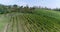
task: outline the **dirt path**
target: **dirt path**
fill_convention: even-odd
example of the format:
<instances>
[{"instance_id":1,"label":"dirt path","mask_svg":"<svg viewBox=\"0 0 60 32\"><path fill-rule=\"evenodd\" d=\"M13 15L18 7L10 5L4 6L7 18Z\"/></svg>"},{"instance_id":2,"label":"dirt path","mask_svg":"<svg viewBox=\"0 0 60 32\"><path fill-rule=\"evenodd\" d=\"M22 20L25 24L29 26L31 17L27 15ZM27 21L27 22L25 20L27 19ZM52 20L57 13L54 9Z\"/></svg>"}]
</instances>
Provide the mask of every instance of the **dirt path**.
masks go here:
<instances>
[{"instance_id":1,"label":"dirt path","mask_svg":"<svg viewBox=\"0 0 60 32\"><path fill-rule=\"evenodd\" d=\"M6 24L4 28L3 32L8 32L9 29L11 25L11 19L13 17L10 17L10 19L7 20L9 20Z\"/></svg>"},{"instance_id":2,"label":"dirt path","mask_svg":"<svg viewBox=\"0 0 60 32\"><path fill-rule=\"evenodd\" d=\"M8 22L5 27L4 32L7 32Z\"/></svg>"}]
</instances>

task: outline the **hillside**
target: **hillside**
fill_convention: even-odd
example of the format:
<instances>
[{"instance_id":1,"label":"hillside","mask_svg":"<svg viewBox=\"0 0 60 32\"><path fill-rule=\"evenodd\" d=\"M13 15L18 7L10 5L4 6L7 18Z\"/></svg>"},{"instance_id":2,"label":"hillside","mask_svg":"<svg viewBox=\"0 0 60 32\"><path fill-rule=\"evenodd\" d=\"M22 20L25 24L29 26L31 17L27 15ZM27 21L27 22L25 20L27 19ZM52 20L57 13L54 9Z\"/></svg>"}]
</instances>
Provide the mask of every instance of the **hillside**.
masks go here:
<instances>
[{"instance_id":1,"label":"hillside","mask_svg":"<svg viewBox=\"0 0 60 32\"><path fill-rule=\"evenodd\" d=\"M2 14L0 17L0 19L3 19L1 20L0 21L0 29L1 27L0 31L3 32L60 32L60 12L58 11L47 10L39 9L34 9L36 10L32 13L21 13L17 12L13 13Z\"/></svg>"}]
</instances>

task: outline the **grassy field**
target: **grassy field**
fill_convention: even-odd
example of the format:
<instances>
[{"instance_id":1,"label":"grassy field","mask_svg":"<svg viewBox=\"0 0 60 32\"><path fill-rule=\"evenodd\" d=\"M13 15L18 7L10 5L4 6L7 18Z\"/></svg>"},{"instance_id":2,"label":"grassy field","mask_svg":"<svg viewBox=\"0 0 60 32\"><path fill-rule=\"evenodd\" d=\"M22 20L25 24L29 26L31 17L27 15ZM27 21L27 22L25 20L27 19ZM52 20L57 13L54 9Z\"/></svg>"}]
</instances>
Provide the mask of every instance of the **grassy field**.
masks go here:
<instances>
[{"instance_id":1,"label":"grassy field","mask_svg":"<svg viewBox=\"0 0 60 32\"><path fill-rule=\"evenodd\" d=\"M60 12L59 11L45 10L40 9L36 9L34 13L33 14L29 13L11 13L4 15L6 14L0 15L0 31L3 32L60 32Z\"/></svg>"}]
</instances>

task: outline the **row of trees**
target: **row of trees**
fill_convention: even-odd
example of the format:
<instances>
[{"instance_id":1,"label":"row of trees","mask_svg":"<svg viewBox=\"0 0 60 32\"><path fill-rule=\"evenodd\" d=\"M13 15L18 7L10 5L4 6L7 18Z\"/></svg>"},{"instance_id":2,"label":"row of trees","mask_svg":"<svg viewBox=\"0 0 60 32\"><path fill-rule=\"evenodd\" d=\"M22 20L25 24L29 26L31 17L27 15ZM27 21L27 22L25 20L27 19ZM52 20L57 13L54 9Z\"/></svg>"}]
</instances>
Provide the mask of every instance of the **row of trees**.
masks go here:
<instances>
[{"instance_id":1,"label":"row of trees","mask_svg":"<svg viewBox=\"0 0 60 32\"><path fill-rule=\"evenodd\" d=\"M27 13L32 13L35 9L35 7L29 7L27 4L25 7L16 5L11 5L7 6L3 5L0 5L0 12L1 14L6 13L16 12Z\"/></svg>"},{"instance_id":2,"label":"row of trees","mask_svg":"<svg viewBox=\"0 0 60 32\"><path fill-rule=\"evenodd\" d=\"M12 6L8 6L7 9L8 12L19 12L28 13L32 13L34 9L35 11L35 8L33 7L29 7L27 4L25 7L21 6L14 5Z\"/></svg>"},{"instance_id":3,"label":"row of trees","mask_svg":"<svg viewBox=\"0 0 60 32\"><path fill-rule=\"evenodd\" d=\"M9 6L5 5L1 5L0 3L0 12L1 14L6 13L16 12L27 13L33 13L35 9L40 9L51 10L60 11L60 9L56 8L57 9L53 9L45 7L36 7L38 6L31 7L27 6L29 5L24 6L12 5L7 5Z\"/></svg>"}]
</instances>

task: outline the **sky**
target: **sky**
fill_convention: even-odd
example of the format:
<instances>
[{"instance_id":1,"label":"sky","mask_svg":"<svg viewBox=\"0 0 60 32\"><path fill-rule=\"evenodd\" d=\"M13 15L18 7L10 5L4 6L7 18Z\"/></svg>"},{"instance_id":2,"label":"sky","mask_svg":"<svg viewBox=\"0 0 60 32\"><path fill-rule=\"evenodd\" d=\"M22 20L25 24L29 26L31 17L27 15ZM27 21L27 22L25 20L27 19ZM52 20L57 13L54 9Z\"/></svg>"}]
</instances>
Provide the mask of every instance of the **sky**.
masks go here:
<instances>
[{"instance_id":1,"label":"sky","mask_svg":"<svg viewBox=\"0 0 60 32\"><path fill-rule=\"evenodd\" d=\"M39 6L51 8L60 8L60 0L0 0L0 4L8 5L12 5L16 4L20 6L24 5L22 6L24 6L28 5L32 7L33 6Z\"/></svg>"}]
</instances>

